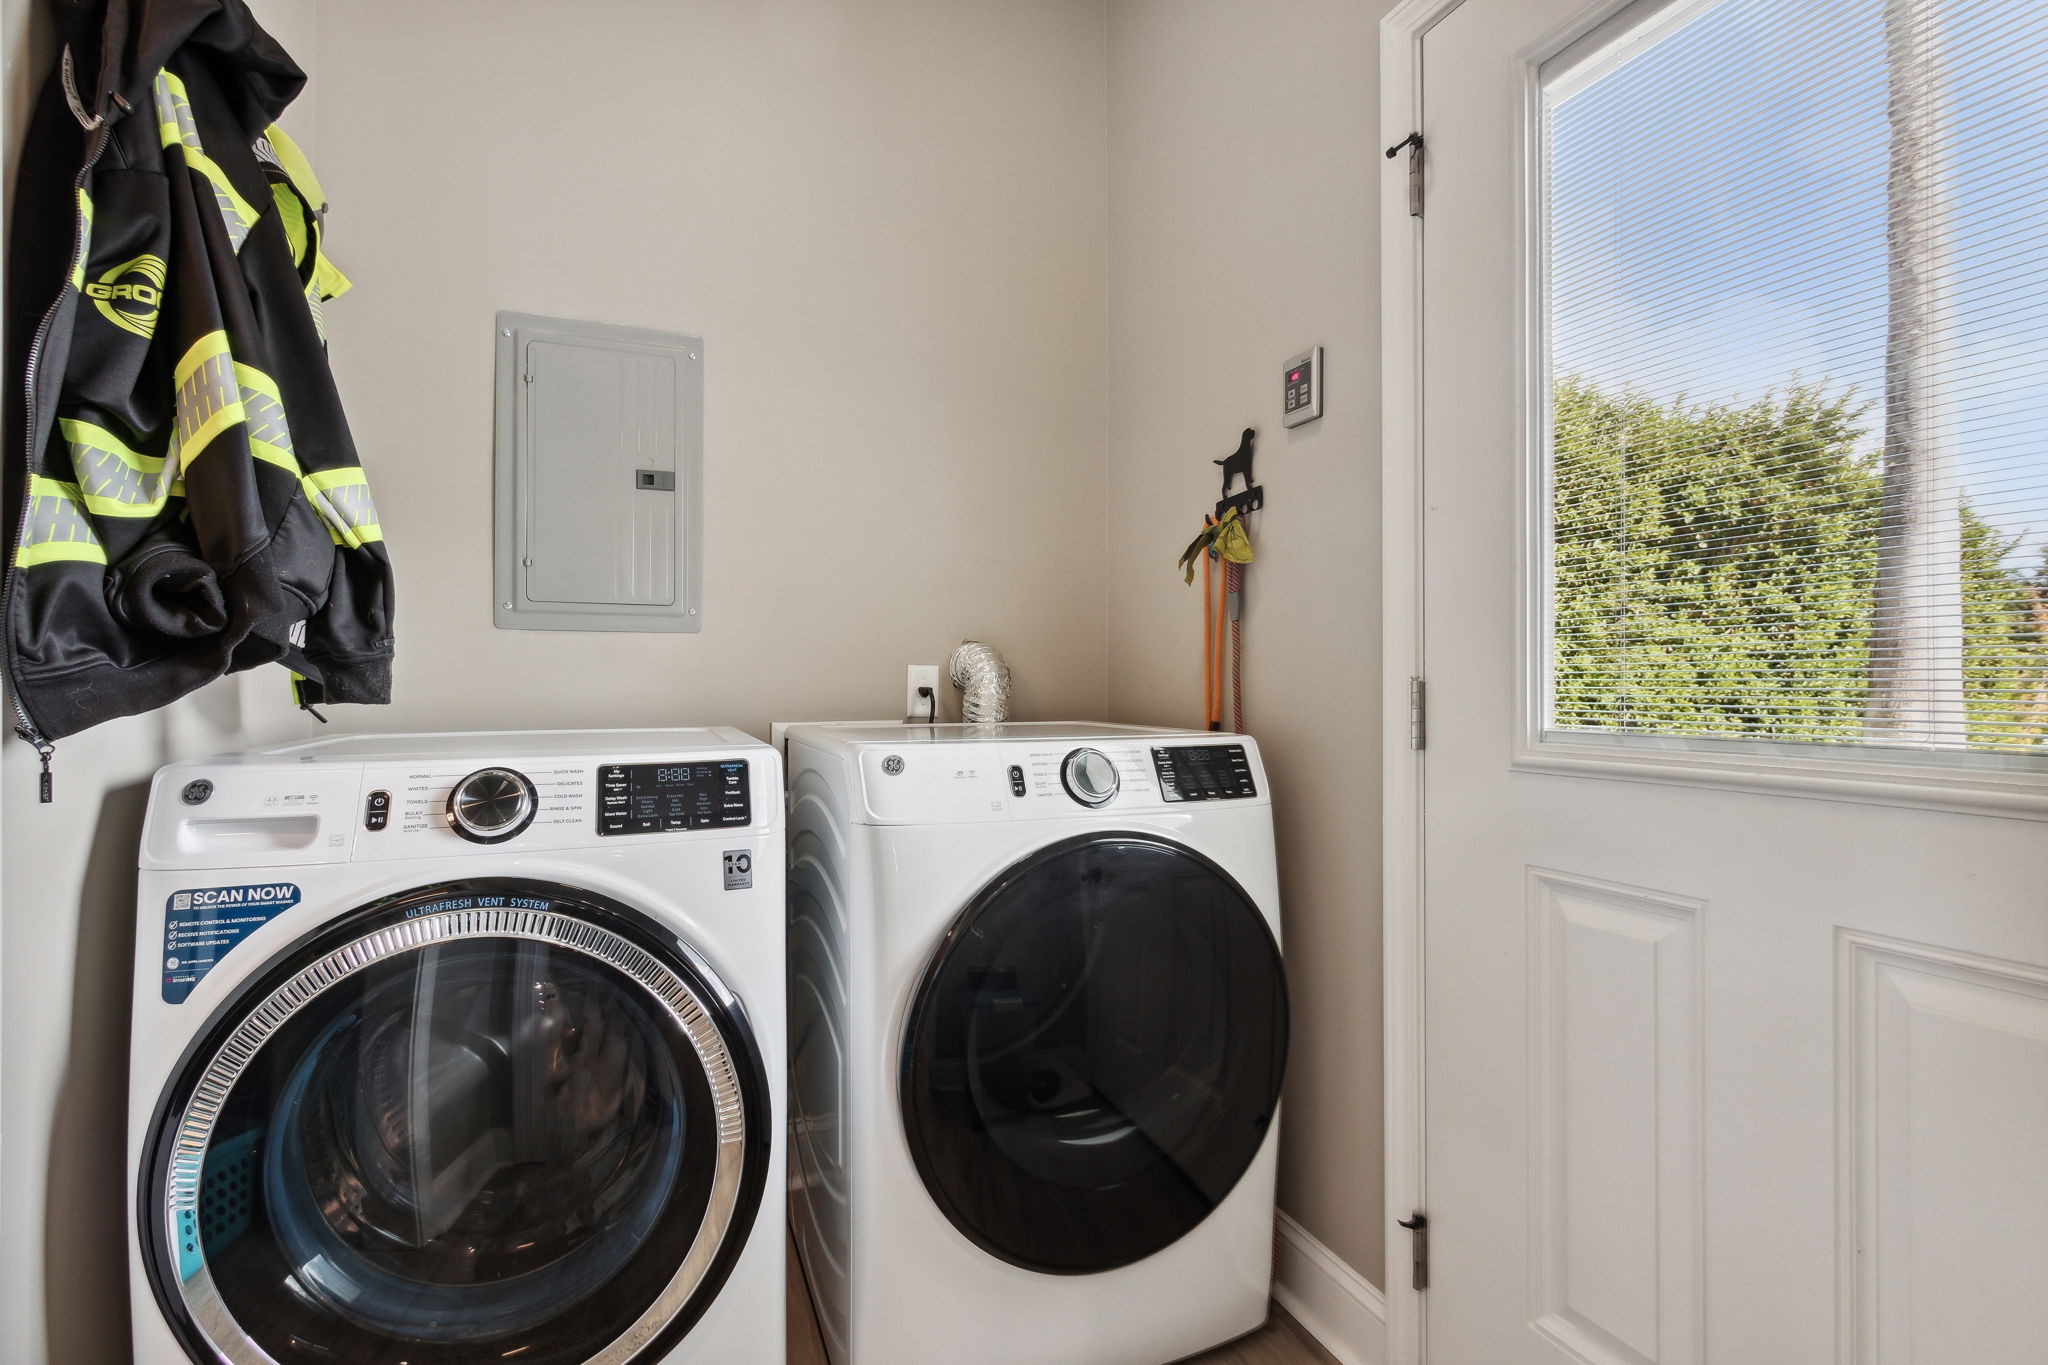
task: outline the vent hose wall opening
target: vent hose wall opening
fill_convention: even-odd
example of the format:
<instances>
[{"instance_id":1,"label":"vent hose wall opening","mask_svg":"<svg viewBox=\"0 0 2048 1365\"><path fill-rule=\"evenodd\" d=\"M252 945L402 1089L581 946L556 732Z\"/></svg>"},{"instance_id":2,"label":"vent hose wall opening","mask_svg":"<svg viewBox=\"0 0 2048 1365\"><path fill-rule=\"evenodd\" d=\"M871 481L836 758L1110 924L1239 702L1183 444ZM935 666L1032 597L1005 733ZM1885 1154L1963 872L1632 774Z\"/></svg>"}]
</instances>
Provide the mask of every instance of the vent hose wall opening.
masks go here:
<instances>
[{"instance_id":1,"label":"vent hose wall opening","mask_svg":"<svg viewBox=\"0 0 2048 1365\"><path fill-rule=\"evenodd\" d=\"M947 675L962 695L962 719L968 723L991 724L1006 721L1010 714L1011 675L1007 664L996 648L977 641L969 640L962 643L950 656Z\"/></svg>"}]
</instances>

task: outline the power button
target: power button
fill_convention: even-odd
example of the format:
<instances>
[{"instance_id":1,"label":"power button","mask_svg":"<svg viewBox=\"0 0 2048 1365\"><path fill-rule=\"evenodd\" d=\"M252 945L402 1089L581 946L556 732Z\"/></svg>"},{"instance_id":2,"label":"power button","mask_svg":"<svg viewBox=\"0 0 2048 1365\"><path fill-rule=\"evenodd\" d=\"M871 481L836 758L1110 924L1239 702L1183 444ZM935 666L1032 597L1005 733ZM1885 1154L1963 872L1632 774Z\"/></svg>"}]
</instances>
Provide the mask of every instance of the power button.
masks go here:
<instances>
[{"instance_id":1,"label":"power button","mask_svg":"<svg viewBox=\"0 0 2048 1365\"><path fill-rule=\"evenodd\" d=\"M373 831L385 829L389 821L390 792L383 790L372 791L366 800L364 828Z\"/></svg>"}]
</instances>

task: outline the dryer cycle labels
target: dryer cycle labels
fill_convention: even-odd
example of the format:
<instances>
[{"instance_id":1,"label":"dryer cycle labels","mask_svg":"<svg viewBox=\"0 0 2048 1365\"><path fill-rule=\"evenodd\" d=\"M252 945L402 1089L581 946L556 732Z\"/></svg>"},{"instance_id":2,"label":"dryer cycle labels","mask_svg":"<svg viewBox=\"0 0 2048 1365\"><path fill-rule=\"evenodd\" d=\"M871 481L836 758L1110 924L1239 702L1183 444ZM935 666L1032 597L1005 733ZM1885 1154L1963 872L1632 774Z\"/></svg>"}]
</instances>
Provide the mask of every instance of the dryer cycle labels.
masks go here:
<instances>
[{"instance_id":1,"label":"dryer cycle labels","mask_svg":"<svg viewBox=\"0 0 2048 1365\"><path fill-rule=\"evenodd\" d=\"M169 1004L182 1004L213 967L243 939L301 901L301 889L293 883L275 882L176 891L167 900L162 957L162 999Z\"/></svg>"}]
</instances>

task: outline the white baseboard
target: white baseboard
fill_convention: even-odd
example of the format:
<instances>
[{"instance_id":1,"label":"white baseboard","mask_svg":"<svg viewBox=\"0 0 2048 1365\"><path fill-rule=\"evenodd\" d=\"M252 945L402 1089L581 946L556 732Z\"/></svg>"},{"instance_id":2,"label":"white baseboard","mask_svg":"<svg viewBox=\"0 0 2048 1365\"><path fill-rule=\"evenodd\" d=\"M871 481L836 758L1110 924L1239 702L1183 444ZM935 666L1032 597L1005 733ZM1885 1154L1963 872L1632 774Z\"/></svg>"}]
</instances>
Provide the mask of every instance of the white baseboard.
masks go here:
<instances>
[{"instance_id":1,"label":"white baseboard","mask_svg":"<svg viewBox=\"0 0 2048 1365\"><path fill-rule=\"evenodd\" d=\"M1386 1310L1384 1294L1283 1211L1276 1214L1278 1258L1274 1296L1281 1306L1342 1365L1384 1365L1386 1358Z\"/></svg>"}]
</instances>

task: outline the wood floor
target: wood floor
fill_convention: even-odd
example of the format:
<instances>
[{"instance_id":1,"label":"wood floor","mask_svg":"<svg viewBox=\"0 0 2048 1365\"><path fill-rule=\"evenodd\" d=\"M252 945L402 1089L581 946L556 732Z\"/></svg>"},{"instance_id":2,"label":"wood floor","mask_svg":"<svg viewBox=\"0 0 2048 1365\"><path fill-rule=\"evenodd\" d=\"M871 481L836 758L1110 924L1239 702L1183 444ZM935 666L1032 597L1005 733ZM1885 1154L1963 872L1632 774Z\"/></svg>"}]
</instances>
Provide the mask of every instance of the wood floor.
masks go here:
<instances>
[{"instance_id":1,"label":"wood floor","mask_svg":"<svg viewBox=\"0 0 2048 1365\"><path fill-rule=\"evenodd\" d=\"M1259 1332L1191 1360L1185 1365L1337 1365L1277 1304L1268 1323ZM787 1336L789 1365L829 1365L811 1310L794 1246L788 1248ZM971 1361L933 1363L929 1365L972 1365Z\"/></svg>"}]
</instances>

